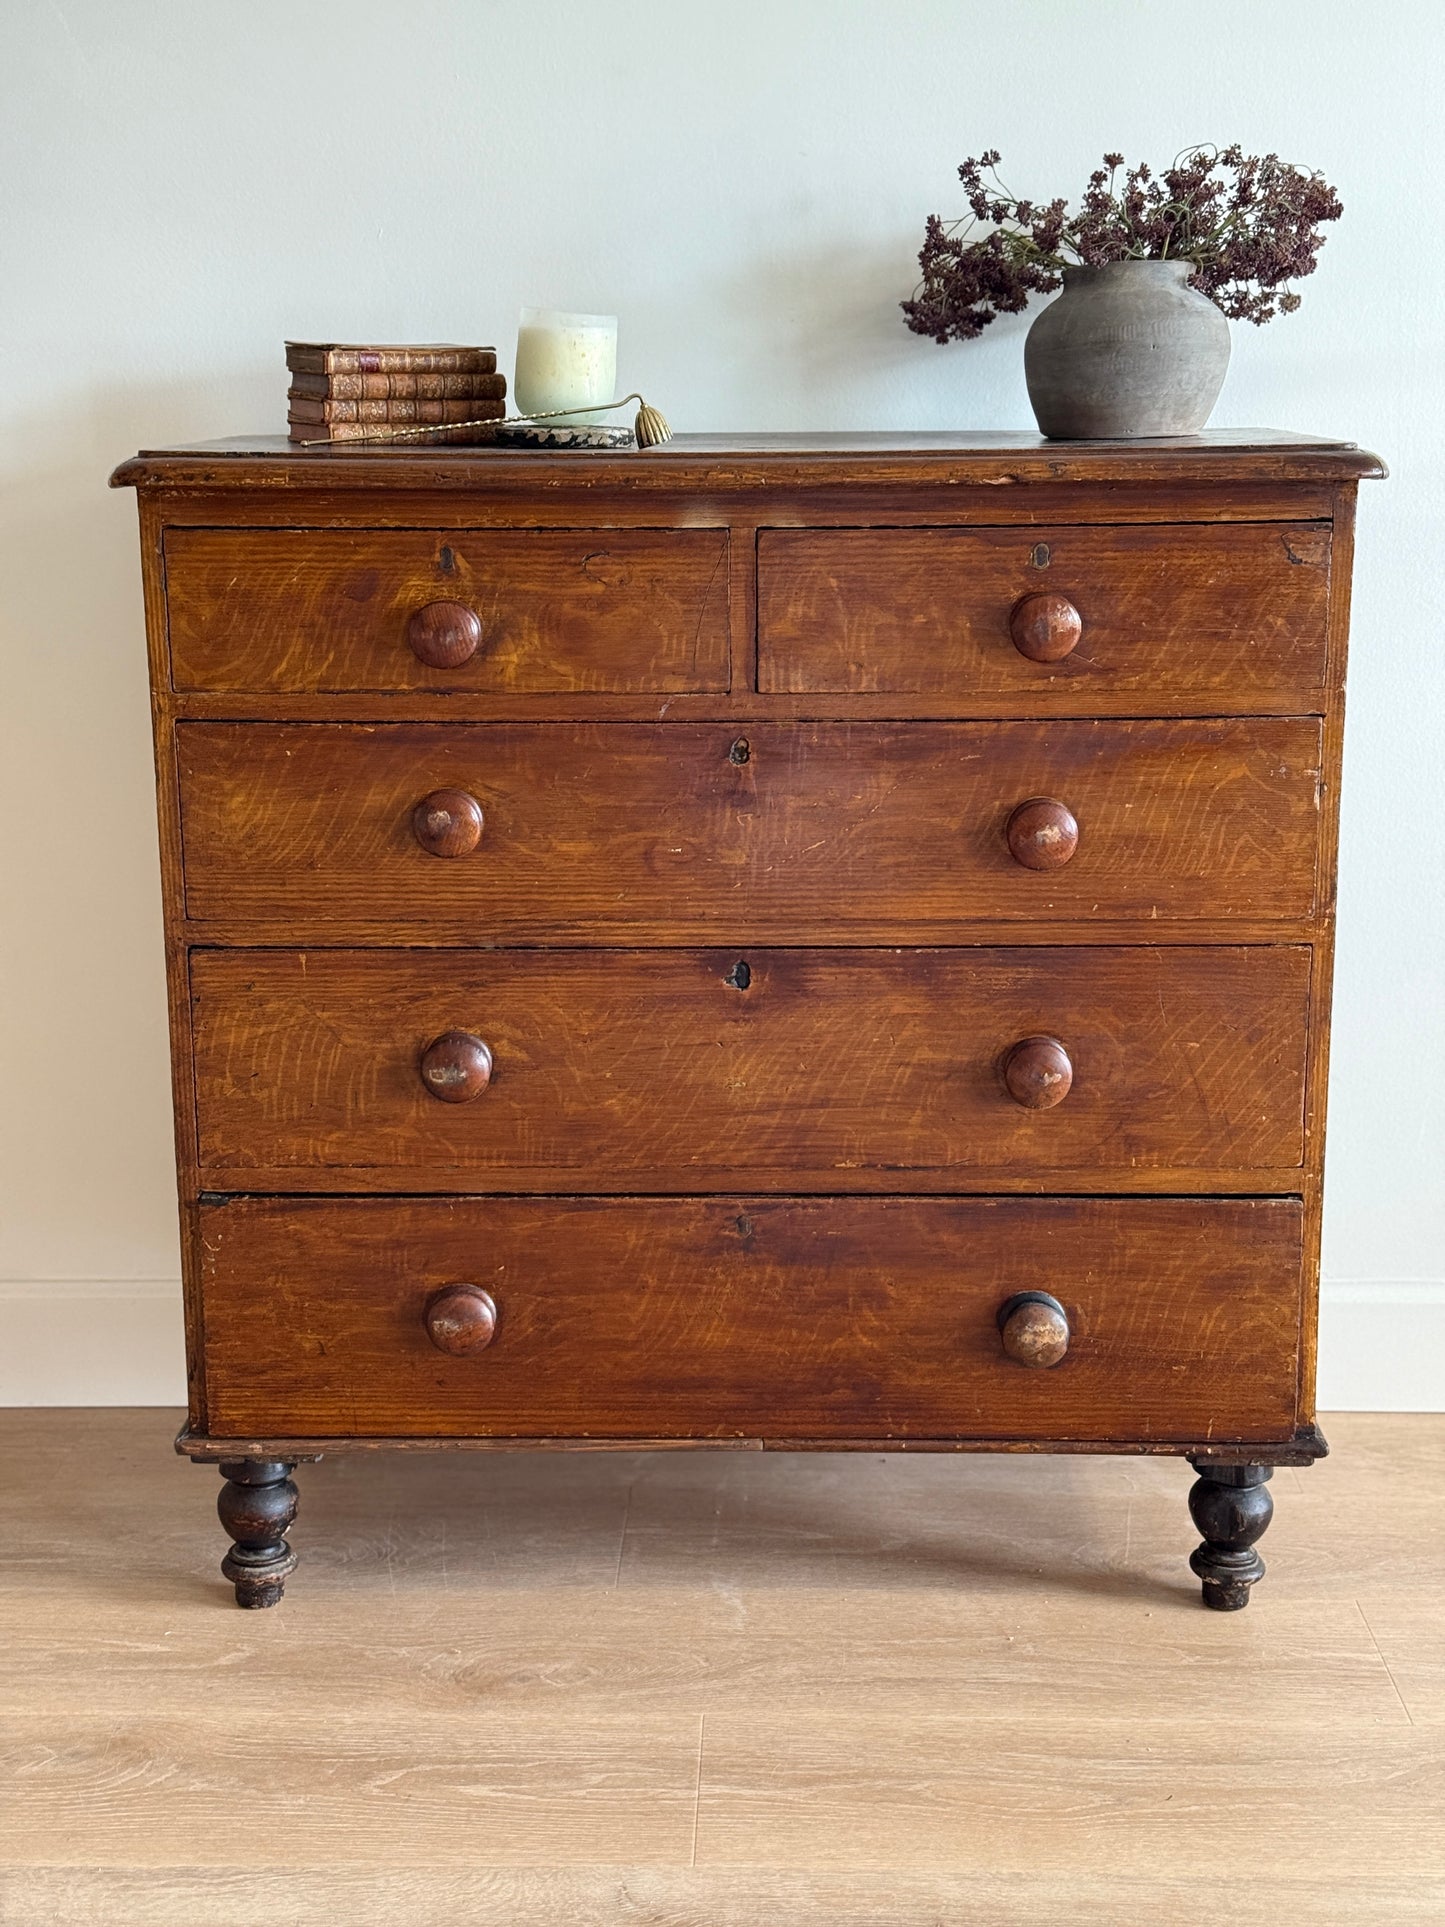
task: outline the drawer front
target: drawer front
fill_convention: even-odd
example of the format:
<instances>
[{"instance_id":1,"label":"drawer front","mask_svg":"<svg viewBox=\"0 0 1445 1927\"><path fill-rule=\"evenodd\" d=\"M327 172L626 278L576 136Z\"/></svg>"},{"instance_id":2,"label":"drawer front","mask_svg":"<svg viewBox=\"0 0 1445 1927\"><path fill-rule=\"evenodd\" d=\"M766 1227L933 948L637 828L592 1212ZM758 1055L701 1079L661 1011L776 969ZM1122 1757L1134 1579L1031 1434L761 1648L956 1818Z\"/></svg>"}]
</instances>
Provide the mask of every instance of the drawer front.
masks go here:
<instances>
[{"instance_id":1,"label":"drawer front","mask_svg":"<svg viewBox=\"0 0 1445 1927\"><path fill-rule=\"evenodd\" d=\"M807 937L820 930L878 933L992 918L1288 918L1309 915L1315 896L1321 727L1313 720L843 724L180 725L178 732L187 907L191 919L260 916L290 920L295 936L343 919L412 925L420 938L448 918L489 941ZM1060 867L1029 867L1059 852L1021 837L1016 810L1041 795L1062 806L1077 828L1077 846ZM450 790L440 838L422 800Z\"/></svg>"},{"instance_id":2,"label":"drawer front","mask_svg":"<svg viewBox=\"0 0 1445 1927\"><path fill-rule=\"evenodd\" d=\"M759 675L763 691L898 694L1039 701L1050 713L1313 711L1323 706L1330 549L1329 530L1310 524L1178 526L768 531L759 536ZM1041 662L1022 653L1011 635L1011 619L1032 649L1021 601L1033 595L1057 598L1077 612L1078 639L1067 655ZM1060 607L1048 649L1066 646L1073 628Z\"/></svg>"},{"instance_id":3,"label":"drawer front","mask_svg":"<svg viewBox=\"0 0 1445 1927\"><path fill-rule=\"evenodd\" d=\"M180 529L166 535L167 612L174 686L181 691L583 693L725 691L728 687L728 533L719 529L479 532Z\"/></svg>"},{"instance_id":4,"label":"drawer front","mask_svg":"<svg viewBox=\"0 0 1445 1927\"><path fill-rule=\"evenodd\" d=\"M441 1435L504 1436L1214 1440L1288 1438L1297 1409L1302 1213L1296 1200L728 1199L244 1200L202 1209L202 1285L209 1426L215 1436ZM1015 1364L1002 1347L997 1312L1015 1292L1049 1292L1068 1314L1068 1348L1048 1369ZM424 1322L438 1295L460 1283L489 1294L496 1311L491 1341L462 1356L437 1349Z\"/></svg>"},{"instance_id":5,"label":"drawer front","mask_svg":"<svg viewBox=\"0 0 1445 1927\"><path fill-rule=\"evenodd\" d=\"M1301 1160L1309 953L1303 946L911 950L907 951L196 951L192 963L199 1141L207 1187L228 1190L385 1188L460 1191L899 1190L901 1174L950 1182L986 1177L991 1188L1129 1189L1147 1172L1295 1167Z\"/></svg>"}]
</instances>

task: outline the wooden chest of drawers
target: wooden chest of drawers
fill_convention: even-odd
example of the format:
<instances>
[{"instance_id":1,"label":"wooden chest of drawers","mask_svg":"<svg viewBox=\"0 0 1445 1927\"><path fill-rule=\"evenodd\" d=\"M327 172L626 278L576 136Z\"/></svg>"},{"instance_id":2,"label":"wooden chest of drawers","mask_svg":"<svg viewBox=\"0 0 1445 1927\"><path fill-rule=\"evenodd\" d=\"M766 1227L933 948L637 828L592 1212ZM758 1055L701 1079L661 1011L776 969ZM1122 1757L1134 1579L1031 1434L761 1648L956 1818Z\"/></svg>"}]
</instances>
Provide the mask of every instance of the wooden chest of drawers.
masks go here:
<instances>
[{"instance_id":1,"label":"wooden chest of drawers","mask_svg":"<svg viewBox=\"0 0 1445 1927\"><path fill-rule=\"evenodd\" d=\"M228 1575L242 1605L274 1604L290 1571L295 1463L348 1447L646 1446L1166 1452L1190 1459L1205 1602L1238 1608L1259 1576L1271 1468L1320 1456L1312 1393L1336 827L1354 491L1380 464L1352 446L1273 434L1100 446L1001 436L686 438L641 456L447 449L300 451L266 440L142 454L113 478L140 491L166 913L192 1407L179 1449L221 1467Z\"/></svg>"}]
</instances>

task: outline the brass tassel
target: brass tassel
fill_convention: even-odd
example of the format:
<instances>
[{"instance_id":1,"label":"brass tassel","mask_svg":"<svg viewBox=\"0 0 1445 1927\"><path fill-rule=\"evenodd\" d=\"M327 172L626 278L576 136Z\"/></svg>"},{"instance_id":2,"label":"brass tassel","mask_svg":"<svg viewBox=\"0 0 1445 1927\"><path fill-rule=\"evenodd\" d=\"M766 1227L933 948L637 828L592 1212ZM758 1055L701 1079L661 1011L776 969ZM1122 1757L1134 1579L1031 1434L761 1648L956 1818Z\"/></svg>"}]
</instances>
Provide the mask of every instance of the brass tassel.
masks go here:
<instances>
[{"instance_id":1,"label":"brass tassel","mask_svg":"<svg viewBox=\"0 0 1445 1927\"><path fill-rule=\"evenodd\" d=\"M667 420L659 411L647 404L638 396L639 405L634 431L639 450L662 445L672 440L672 432Z\"/></svg>"}]
</instances>

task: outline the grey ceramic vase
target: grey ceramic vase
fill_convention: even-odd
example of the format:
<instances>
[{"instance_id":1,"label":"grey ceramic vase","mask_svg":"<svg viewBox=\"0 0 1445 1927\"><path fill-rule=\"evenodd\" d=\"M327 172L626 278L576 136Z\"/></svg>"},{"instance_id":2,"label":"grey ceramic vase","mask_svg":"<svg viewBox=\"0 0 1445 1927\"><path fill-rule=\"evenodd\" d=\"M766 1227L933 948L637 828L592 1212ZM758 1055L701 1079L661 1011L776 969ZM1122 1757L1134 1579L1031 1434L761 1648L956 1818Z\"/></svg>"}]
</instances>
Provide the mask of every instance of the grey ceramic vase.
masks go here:
<instances>
[{"instance_id":1,"label":"grey ceramic vase","mask_svg":"<svg viewBox=\"0 0 1445 1927\"><path fill-rule=\"evenodd\" d=\"M1043 435L1060 439L1165 437L1195 433L1204 427L1221 390L1232 345L1228 321L1212 301L1187 285L1192 264L1174 260L1127 260L1096 268L1066 267L1062 294L1037 316L1025 341L1025 371L1030 400Z\"/></svg>"}]
</instances>

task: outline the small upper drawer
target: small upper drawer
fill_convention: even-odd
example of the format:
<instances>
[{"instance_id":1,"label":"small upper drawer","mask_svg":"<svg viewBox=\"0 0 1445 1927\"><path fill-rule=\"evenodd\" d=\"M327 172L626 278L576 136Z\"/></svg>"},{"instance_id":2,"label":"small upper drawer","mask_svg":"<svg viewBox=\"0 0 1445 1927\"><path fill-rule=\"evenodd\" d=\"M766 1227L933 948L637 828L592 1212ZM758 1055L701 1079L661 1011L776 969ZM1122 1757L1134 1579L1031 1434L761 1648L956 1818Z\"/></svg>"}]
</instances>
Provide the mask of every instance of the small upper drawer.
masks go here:
<instances>
[{"instance_id":1,"label":"small upper drawer","mask_svg":"<svg viewBox=\"0 0 1445 1927\"><path fill-rule=\"evenodd\" d=\"M1151 713L1314 711L1323 703L1330 551L1329 530L1314 524L1222 524L1173 526L765 531L759 538L759 683L766 692L907 694L992 700L1045 697L1055 713L1124 713L1144 702Z\"/></svg>"},{"instance_id":2,"label":"small upper drawer","mask_svg":"<svg viewBox=\"0 0 1445 1927\"><path fill-rule=\"evenodd\" d=\"M729 688L727 531L702 530L486 530L482 531L174 529L165 540L168 628L174 686L180 691L601 693L634 691L719 692Z\"/></svg>"}]
</instances>

